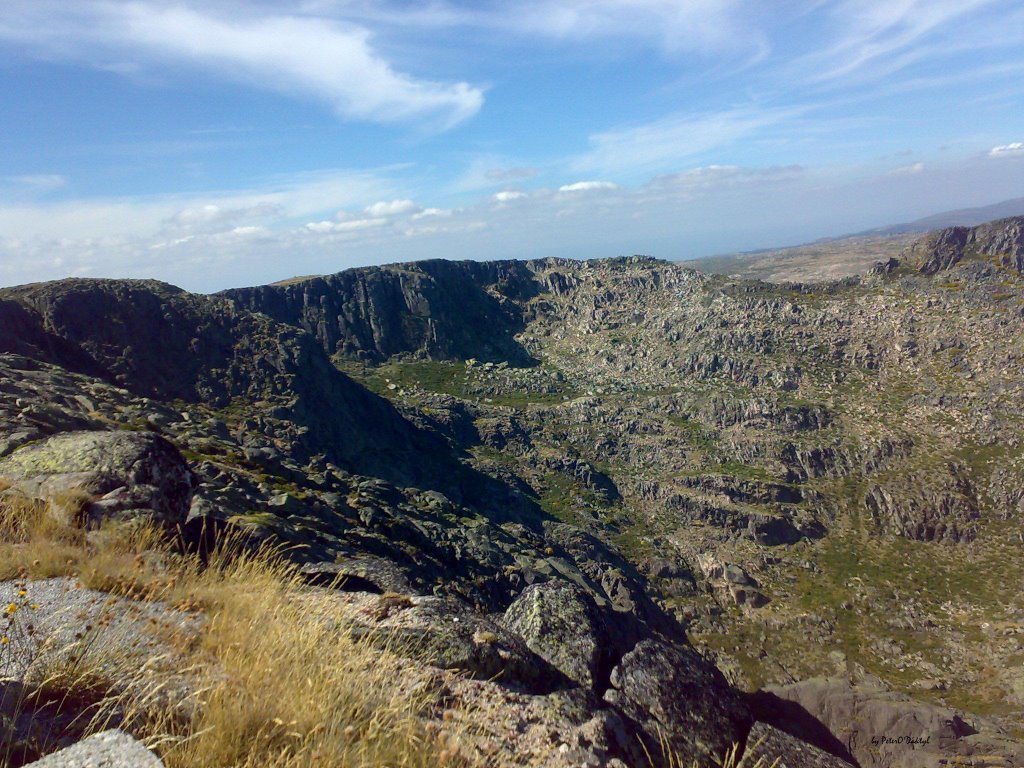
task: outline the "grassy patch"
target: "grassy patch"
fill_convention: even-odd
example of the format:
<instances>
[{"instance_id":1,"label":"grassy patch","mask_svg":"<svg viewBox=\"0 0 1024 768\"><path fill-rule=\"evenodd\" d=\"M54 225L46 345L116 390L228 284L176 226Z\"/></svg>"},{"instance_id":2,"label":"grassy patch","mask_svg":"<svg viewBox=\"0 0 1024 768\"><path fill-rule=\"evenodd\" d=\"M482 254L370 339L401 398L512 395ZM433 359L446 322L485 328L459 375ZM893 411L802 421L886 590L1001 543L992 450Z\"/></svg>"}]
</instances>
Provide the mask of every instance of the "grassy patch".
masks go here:
<instances>
[{"instance_id":1,"label":"grassy patch","mask_svg":"<svg viewBox=\"0 0 1024 768\"><path fill-rule=\"evenodd\" d=\"M765 469L759 466L741 463L733 460L723 460L717 465L710 467L712 473L734 477L739 479L756 481L771 482L773 479L772 475Z\"/></svg>"},{"instance_id":2,"label":"grassy patch","mask_svg":"<svg viewBox=\"0 0 1024 768\"><path fill-rule=\"evenodd\" d=\"M690 418L684 415L668 415L666 421L681 432L684 442L691 448L703 451L713 451L717 446L717 433L707 428L699 421Z\"/></svg>"},{"instance_id":3,"label":"grassy patch","mask_svg":"<svg viewBox=\"0 0 1024 768\"><path fill-rule=\"evenodd\" d=\"M420 390L498 406L521 408L534 404L547 405L556 404L577 393L566 385L557 387L557 391L536 391L527 386L519 387L515 381L522 369L508 368L495 368L483 379L478 379L483 370L479 367L471 369L462 361L393 361L374 366L337 358L334 363L343 371L377 394L391 398L402 392Z\"/></svg>"},{"instance_id":4,"label":"grassy patch","mask_svg":"<svg viewBox=\"0 0 1024 768\"><path fill-rule=\"evenodd\" d=\"M465 391L466 365L460 362L427 361L391 362L377 366L336 358L335 363L341 370L375 393L386 396L397 390L415 387L438 393L462 396Z\"/></svg>"}]
</instances>

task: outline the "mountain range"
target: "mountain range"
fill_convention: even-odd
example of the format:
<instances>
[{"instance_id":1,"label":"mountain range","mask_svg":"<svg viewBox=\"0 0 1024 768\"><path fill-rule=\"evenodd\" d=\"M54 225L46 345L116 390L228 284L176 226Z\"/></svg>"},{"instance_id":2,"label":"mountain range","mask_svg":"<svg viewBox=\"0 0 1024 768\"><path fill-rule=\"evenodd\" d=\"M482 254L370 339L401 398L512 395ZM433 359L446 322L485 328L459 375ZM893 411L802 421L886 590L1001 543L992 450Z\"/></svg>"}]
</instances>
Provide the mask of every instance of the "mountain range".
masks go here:
<instances>
[{"instance_id":1,"label":"mountain range","mask_svg":"<svg viewBox=\"0 0 1024 768\"><path fill-rule=\"evenodd\" d=\"M393 264L201 296L155 281L77 279L0 289L0 474L9 490L44 501L74 488L86 493L85 514L91 520L145 518L176 529L188 546L201 551L211 530L284 545L316 596L340 591L392 601L374 616L387 632L412 632L432 649L430 665L478 679L477 700L502 696L522 722L554 722L556 735L529 758L545 765L663 765L707 759L732 747L791 766L1024 765L1024 276L1024 217L928 233L854 277L820 282L763 282L646 258ZM513 726L504 737L465 740L468 764L527 765ZM397 604L414 623L392 625Z\"/></svg>"}]
</instances>

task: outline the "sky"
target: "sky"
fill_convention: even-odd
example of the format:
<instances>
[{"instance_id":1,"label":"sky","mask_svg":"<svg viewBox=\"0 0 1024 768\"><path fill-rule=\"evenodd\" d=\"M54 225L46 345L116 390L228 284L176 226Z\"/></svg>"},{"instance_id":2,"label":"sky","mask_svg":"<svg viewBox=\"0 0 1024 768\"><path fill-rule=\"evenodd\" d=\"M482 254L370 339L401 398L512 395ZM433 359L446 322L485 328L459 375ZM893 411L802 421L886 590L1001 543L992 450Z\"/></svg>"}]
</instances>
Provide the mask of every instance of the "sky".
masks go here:
<instances>
[{"instance_id":1,"label":"sky","mask_svg":"<svg viewBox=\"0 0 1024 768\"><path fill-rule=\"evenodd\" d=\"M1018 0L448 0L0 0L0 286L73 276L158 278L194 291L210 291L359 266L436 257L470 259L650 255L671 260L804 242L1024 195L1024 5Z\"/></svg>"}]
</instances>

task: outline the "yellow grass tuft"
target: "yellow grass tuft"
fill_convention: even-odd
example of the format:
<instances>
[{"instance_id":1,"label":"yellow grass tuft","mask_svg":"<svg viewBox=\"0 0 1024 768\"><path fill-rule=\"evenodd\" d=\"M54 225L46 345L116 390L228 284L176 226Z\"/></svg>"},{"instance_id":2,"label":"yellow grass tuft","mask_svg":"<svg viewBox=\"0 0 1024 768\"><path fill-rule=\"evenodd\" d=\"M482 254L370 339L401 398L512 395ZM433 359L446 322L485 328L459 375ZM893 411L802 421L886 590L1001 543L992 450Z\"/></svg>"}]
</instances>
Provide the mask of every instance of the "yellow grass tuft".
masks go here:
<instances>
[{"instance_id":1,"label":"yellow grass tuft","mask_svg":"<svg viewBox=\"0 0 1024 768\"><path fill-rule=\"evenodd\" d=\"M349 621L323 603L309 599L294 567L272 550L249 551L228 537L206 561L176 551L165 537L148 527L128 524L110 525L88 535L47 512L45 506L19 496L0 500L0 579L73 575L84 585L128 597L162 601L179 608L202 611L206 618L190 672L193 701L169 714L160 690L166 681L150 677L115 656L125 645L105 636L106 626L83 628L80 651L33 659L25 690L14 704L23 711L53 712L54 708L80 708L89 733L112 726L111 714L121 713L121 723L159 752L169 768L344 766L428 766L461 764L449 745L428 737L421 717L436 703L437 695L414 665L350 628ZM0 750L0 768L21 762L11 750ZM45 743L34 745L36 753L45 751Z\"/></svg>"},{"instance_id":2,"label":"yellow grass tuft","mask_svg":"<svg viewBox=\"0 0 1024 768\"><path fill-rule=\"evenodd\" d=\"M312 613L309 601L297 599L298 588L292 568L267 556L253 556L197 574L192 597L215 607L204 638L204 648L210 661L209 688L181 740L163 752L169 768L191 768L328 765L333 766L437 766L439 753L427 739L420 717L434 704L430 687L410 678L412 665L355 637L343 617Z\"/></svg>"}]
</instances>

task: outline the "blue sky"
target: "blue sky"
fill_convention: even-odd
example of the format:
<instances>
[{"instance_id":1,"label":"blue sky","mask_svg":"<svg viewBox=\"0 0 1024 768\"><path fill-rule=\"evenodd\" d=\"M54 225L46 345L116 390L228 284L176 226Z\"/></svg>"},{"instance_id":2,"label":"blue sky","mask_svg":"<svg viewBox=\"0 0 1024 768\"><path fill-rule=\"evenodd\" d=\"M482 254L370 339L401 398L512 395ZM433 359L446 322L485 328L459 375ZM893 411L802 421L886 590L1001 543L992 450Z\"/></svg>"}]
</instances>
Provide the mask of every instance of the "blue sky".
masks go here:
<instances>
[{"instance_id":1,"label":"blue sky","mask_svg":"<svg viewBox=\"0 0 1024 768\"><path fill-rule=\"evenodd\" d=\"M642 252L671 260L804 241L1024 195L1024 6L1017 0L759 0L522 0L506 3L390 0L134 0L0 0L0 285L70 276L155 277L201 291L369 264L424 258L598 257Z\"/></svg>"}]
</instances>

